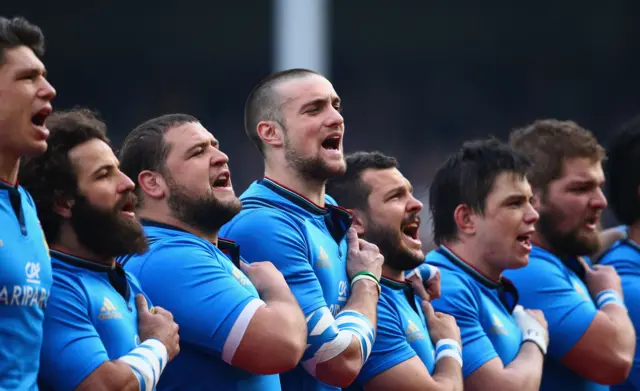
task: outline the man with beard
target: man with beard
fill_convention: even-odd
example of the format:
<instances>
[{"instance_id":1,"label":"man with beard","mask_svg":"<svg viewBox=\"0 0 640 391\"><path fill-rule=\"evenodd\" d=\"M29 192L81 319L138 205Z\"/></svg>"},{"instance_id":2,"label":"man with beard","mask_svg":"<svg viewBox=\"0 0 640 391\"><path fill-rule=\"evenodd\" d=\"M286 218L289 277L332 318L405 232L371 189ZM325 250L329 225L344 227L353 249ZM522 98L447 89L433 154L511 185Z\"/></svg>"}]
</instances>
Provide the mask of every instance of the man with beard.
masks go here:
<instances>
[{"instance_id":1,"label":"man with beard","mask_svg":"<svg viewBox=\"0 0 640 391\"><path fill-rule=\"evenodd\" d=\"M147 253L122 259L125 268L138 277L145 291L153 301L171 311L181 326L182 353L168 369L158 386L158 390L205 390L280 391L279 373L294 368L304 352L306 336L305 319L282 275L267 261L248 266L240 258L238 245L218 237L218 228L240 211L241 205L232 188L227 156L219 148L218 141L192 116L181 114L169 114L145 122L132 131L125 140L121 152L122 170L138 183L140 202L137 211L150 242L150 248Z\"/></svg>"},{"instance_id":2,"label":"man with beard","mask_svg":"<svg viewBox=\"0 0 640 391\"><path fill-rule=\"evenodd\" d=\"M142 253L147 249L147 242L133 212L134 203L133 184L118 168L118 162L109 145L104 124L87 110L75 110L68 112L55 113L46 121L51 133L48 149L43 155L26 161L20 173L20 181L33 195L45 235L51 247L54 282L45 317L40 373L41 388L45 390L152 390L165 366L179 351L177 327L169 312L159 307L150 310L138 282L115 263L115 257L133 252ZM24 291L25 302L33 295L33 291ZM36 278L38 270L32 270L28 278Z\"/></svg>"},{"instance_id":3,"label":"man with beard","mask_svg":"<svg viewBox=\"0 0 640 391\"><path fill-rule=\"evenodd\" d=\"M610 205L617 219L623 224L628 233L628 237L616 243L600 260L600 264L613 266L620 275L624 297L632 321L637 331L640 326L640 170L634 169L640 166L640 116L623 125L622 129L614 137L608 150L607 174ZM633 391L640 390L640 351L636 349L633 367L626 381L610 389L617 391ZM636 333L636 348L638 335Z\"/></svg>"},{"instance_id":4,"label":"man with beard","mask_svg":"<svg viewBox=\"0 0 640 391\"><path fill-rule=\"evenodd\" d=\"M495 140L466 142L459 151L448 158L436 173L430 187L429 198L435 241L440 247L428 254L426 260L429 264L439 267L441 272L442 296L432 302L434 309L454 316L460 329L462 344L464 386L466 391L537 391L540 384L544 357L548 343L547 325L543 313L537 310L524 310L518 303L518 292L510 281L502 277L504 271L527 266L531 249L530 240L538 214L530 203L532 191L525 175L530 163L526 158Z\"/></svg>"},{"instance_id":5,"label":"man with beard","mask_svg":"<svg viewBox=\"0 0 640 391\"><path fill-rule=\"evenodd\" d=\"M2 226L0 236L0 389L37 390L37 378L42 337L42 326L46 303L52 283L51 265L46 245L31 196L17 182L20 158L41 155L47 148L48 129L42 124L51 111L50 101L55 97L55 91L46 78L45 68L40 58L44 53L44 36L38 27L21 18L8 19L0 16L0 220ZM22 293L27 291L32 292L28 298Z\"/></svg>"},{"instance_id":6,"label":"man with beard","mask_svg":"<svg viewBox=\"0 0 640 391\"><path fill-rule=\"evenodd\" d=\"M344 128L340 99L327 79L312 71L303 69L292 69L272 74L258 84L249 95L245 108L245 130L263 154L265 165L265 179L254 182L242 196L243 211L220 231L241 245L245 258L250 262L269 260L281 271L299 303L307 320L308 346L300 366L291 372L281 375L282 387L284 391L337 390L352 383L369 355L375 338L376 308L380 290L379 281L383 259L376 246L357 238L355 231L350 229L351 217L347 211L335 205L335 201L325 194L325 184L328 179L342 175L346 170L342 147Z\"/></svg>"},{"instance_id":7,"label":"man with beard","mask_svg":"<svg viewBox=\"0 0 640 391\"><path fill-rule=\"evenodd\" d=\"M423 264L425 256L419 239L420 213L423 204L412 195L412 186L399 170L396 160L379 152L357 152L346 157L347 170L345 174L328 182L327 191L343 206L353 211L353 225L360 237L378 246L385 259L381 278L382 292L378 305L378 319L376 340L369 358L365 364L351 389L378 390L462 391L463 387L461 368L462 362L459 330L453 317L435 312L428 300L419 300L410 284L405 278L405 271L412 270Z\"/></svg>"},{"instance_id":8,"label":"man with beard","mask_svg":"<svg viewBox=\"0 0 640 391\"><path fill-rule=\"evenodd\" d=\"M619 383L626 379L632 364L635 347L635 332L623 302L620 279L613 266L592 265L586 255L597 252L602 242L598 229L601 214L608 204L601 188L605 180L602 167L605 151L590 132L570 121L540 120L527 127L513 131L510 137L511 146L529 157L533 163L528 173L535 195L533 203L540 215L533 238L534 245L529 266L506 274L518 287L521 302L526 306L534 306L543 310L548 320L550 337L549 358L545 363L541 390L560 390L570 385L571 390L607 390L609 385Z\"/></svg>"}]
</instances>

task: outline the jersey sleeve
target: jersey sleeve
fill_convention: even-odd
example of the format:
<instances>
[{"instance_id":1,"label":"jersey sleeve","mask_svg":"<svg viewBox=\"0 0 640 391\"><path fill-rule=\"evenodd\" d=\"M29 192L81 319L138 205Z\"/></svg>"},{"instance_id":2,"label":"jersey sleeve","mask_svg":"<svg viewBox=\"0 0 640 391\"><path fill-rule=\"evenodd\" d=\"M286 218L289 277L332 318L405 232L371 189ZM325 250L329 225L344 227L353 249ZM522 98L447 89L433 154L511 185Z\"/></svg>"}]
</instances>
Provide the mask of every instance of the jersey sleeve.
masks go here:
<instances>
[{"instance_id":1,"label":"jersey sleeve","mask_svg":"<svg viewBox=\"0 0 640 391\"><path fill-rule=\"evenodd\" d=\"M51 295L48 301L44 323L43 344L41 350L40 376L42 381L56 390L65 391L72 391L87 377L103 363L110 360L100 337L89 316L89 304L85 295L79 287L63 278L56 277Z\"/></svg>"},{"instance_id":2,"label":"jersey sleeve","mask_svg":"<svg viewBox=\"0 0 640 391\"><path fill-rule=\"evenodd\" d=\"M416 353L407 341L400 319L396 311L390 302L390 298L382 296L378 304L378 315L376 339L369 357L358 375L357 380L361 385L383 372L415 356Z\"/></svg>"},{"instance_id":3,"label":"jersey sleeve","mask_svg":"<svg viewBox=\"0 0 640 391\"><path fill-rule=\"evenodd\" d=\"M450 272L441 273L442 296L438 299L434 300L432 304L435 310L451 315L455 318L461 334L463 362L463 377L467 377L486 363L499 356L482 326L479 316L479 310L477 298L471 291L469 287L454 274Z\"/></svg>"},{"instance_id":4,"label":"jersey sleeve","mask_svg":"<svg viewBox=\"0 0 640 391\"><path fill-rule=\"evenodd\" d=\"M290 217L281 212L264 208L243 213L224 227L221 234L239 244L244 259L248 262L270 261L283 275L305 315L308 316L321 307L327 306L320 283L316 276L309 259L308 245L302 228Z\"/></svg>"},{"instance_id":5,"label":"jersey sleeve","mask_svg":"<svg viewBox=\"0 0 640 391\"><path fill-rule=\"evenodd\" d=\"M185 239L168 239L160 243L156 243L144 263L138 270L136 275L146 294L156 305L163 307L172 313L176 322L180 327L181 340L211 354L228 361L223 353L226 341L239 335L231 331L238 329L235 322L242 322L240 329L245 330L252 316L241 316L246 308L250 308L260 303L258 295L241 285L251 283L243 274L239 280L219 262L225 261L218 258L204 244ZM234 341L236 348L240 341Z\"/></svg>"},{"instance_id":6,"label":"jersey sleeve","mask_svg":"<svg viewBox=\"0 0 640 391\"><path fill-rule=\"evenodd\" d=\"M586 300L584 296L577 292L571 281L560 267L541 258L531 257L529 265L524 268L506 271L505 276L513 281L519 292L519 302L524 308L542 310L548 323L549 337L551 342L548 349L548 355L559 361L568 353L584 334L597 314L597 310L590 299ZM589 293L583 292L588 297Z\"/></svg>"}]
</instances>

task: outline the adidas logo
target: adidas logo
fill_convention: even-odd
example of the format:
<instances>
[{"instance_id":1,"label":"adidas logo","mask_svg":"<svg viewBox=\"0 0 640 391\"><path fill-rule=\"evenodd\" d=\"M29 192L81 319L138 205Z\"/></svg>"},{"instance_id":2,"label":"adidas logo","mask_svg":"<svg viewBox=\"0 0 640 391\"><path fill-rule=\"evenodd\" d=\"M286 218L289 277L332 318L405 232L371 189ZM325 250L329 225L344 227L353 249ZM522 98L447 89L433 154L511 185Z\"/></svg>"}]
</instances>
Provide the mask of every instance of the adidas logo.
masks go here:
<instances>
[{"instance_id":1,"label":"adidas logo","mask_svg":"<svg viewBox=\"0 0 640 391\"><path fill-rule=\"evenodd\" d=\"M118 319L122 318L122 314L118 311L112 302L106 297L104 299L103 305L100 310L99 320Z\"/></svg>"},{"instance_id":2,"label":"adidas logo","mask_svg":"<svg viewBox=\"0 0 640 391\"><path fill-rule=\"evenodd\" d=\"M315 264L316 268L331 268L332 265L328 256L326 252L322 246L320 246L320 253L317 260Z\"/></svg>"},{"instance_id":3,"label":"adidas logo","mask_svg":"<svg viewBox=\"0 0 640 391\"><path fill-rule=\"evenodd\" d=\"M421 333L420 329L415 323L410 320L408 322L408 326L405 332L406 336L408 342L411 342L424 339L424 335Z\"/></svg>"}]
</instances>

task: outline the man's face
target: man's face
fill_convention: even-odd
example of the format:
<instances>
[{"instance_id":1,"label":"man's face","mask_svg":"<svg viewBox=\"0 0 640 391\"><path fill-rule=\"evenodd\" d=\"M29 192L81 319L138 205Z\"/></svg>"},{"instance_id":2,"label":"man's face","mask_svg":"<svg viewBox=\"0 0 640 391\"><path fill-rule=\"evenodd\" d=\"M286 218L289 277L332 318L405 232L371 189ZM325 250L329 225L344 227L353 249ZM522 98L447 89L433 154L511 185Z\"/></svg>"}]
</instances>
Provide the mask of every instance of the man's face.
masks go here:
<instances>
[{"instance_id":1,"label":"man's face","mask_svg":"<svg viewBox=\"0 0 640 391\"><path fill-rule=\"evenodd\" d=\"M418 215L424 205L412 195L413 187L397 168L388 169L369 169L362 172L361 181L371 189L368 199L368 210L358 212L363 216L364 233L363 238L377 245L385 258L385 265L395 270L411 270L424 262L425 257L419 237L420 218Z\"/></svg>"},{"instance_id":2,"label":"man's face","mask_svg":"<svg viewBox=\"0 0 640 391\"><path fill-rule=\"evenodd\" d=\"M601 162L587 158L572 158L564 161L561 177L549 183L546 190L539 195L540 201L538 207L540 213L539 232L548 243L552 250L566 256L587 255L597 252L601 248L600 232L600 218L602 213L607 206L607 201L601 189L605 180Z\"/></svg>"},{"instance_id":3,"label":"man's face","mask_svg":"<svg viewBox=\"0 0 640 391\"><path fill-rule=\"evenodd\" d=\"M303 175L322 181L341 175L345 172L346 168L343 152L344 121L341 112L341 102L331 83L322 76L312 75L286 81L277 86L277 92L281 101L282 124L284 135L284 149L287 163Z\"/></svg>"},{"instance_id":4,"label":"man's face","mask_svg":"<svg viewBox=\"0 0 640 391\"><path fill-rule=\"evenodd\" d=\"M72 166L77 175L77 194L72 203L70 221L80 243L96 254L115 257L135 253L142 253L147 250L148 244L141 225L136 219L133 211L135 206L134 183L124 174L120 170L118 161L109 145L98 139L93 139L71 149L68 154Z\"/></svg>"},{"instance_id":5,"label":"man's face","mask_svg":"<svg viewBox=\"0 0 640 391\"><path fill-rule=\"evenodd\" d=\"M217 140L199 123L187 123L167 131L165 135L165 141L170 147L163 175L166 181L168 194L167 201L170 209L176 218L207 233L214 233L241 210L241 202L235 195L231 181L231 176L228 165L229 158L220 150Z\"/></svg>"},{"instance_id":6,"label":"man's face","mask_svg":"<svg viewBox=\"0 0 640 391\"><path fill-rule=\"evenodd\" d=\"M535 230L534 226L539 217L531 202L533 195L531 187L526 178L510 172L503 172L497 176L485 202L485 209L483 214L474 213L477 250L484 260L491 263L490 268L500 273L504 270L521 268L528 264L531 247L531 238Z\"/></svg>"},{"instance_id":7,"label":"man's face","mask_svg":"<svg viewBox=\"0 0 640 391\"><path fill-rule=\"evenodd\" d=\"M0 153L16 157L40 155L46 151L49 132L44 125L45 120L52 110L50 101L55 97L56 92L46 79L44 66L31 49L24 46L4 50L4 61L0 66L0 120Z\"/></svg>"}]
</instances>

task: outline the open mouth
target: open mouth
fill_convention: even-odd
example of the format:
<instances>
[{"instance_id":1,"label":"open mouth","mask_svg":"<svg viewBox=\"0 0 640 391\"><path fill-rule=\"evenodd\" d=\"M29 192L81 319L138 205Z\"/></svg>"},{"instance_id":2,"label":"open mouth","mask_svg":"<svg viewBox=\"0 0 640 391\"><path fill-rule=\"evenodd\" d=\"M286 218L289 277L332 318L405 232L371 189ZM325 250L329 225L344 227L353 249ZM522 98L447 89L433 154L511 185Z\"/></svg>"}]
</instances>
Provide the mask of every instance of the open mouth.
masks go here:
<instances>
[{"instance_id":1,"label":"open mouth","mask_svg":"<svg viewBox=\"0 0 640 391\"><path fill-rule=\"evenodd\" d=\"M222 173L216 177L212 184L212 187L217 188L226 188L230 187L230 173L227 171Z\"/></svg>"},{"instance_id":2,"label":"open mouth","mask_svg":"<svg viewBox=\"0 0 640 391\"><path fill-rule=\"evenodd\" d=\"M586 228L593 230L597 229L597 228L599 221L599 216L596 215L586 220L585 223Z\"/></svg>"},{"instance_id":3,"label":"open mouth","mask_svg":"<svg viewBox=\"0 0 640 391\"><path fill-rule=\"evenodd\" d=\"M402 232L404 236L408 237L411 241L420 243L419 234L420 220L414 220L402 226Z\"/></svg>"},{"instance_id":4,"label":"open mouth","mask_svg":"<svg viewBox=\"0 0 640 391\"><path fill-rule=\"evenodd\" d=\"M328 137L323 141L322 146L325 149L330 150L334 150L338 151L340 147L341 136L336 134L337 135L332 135Z\"/></svg>"},{"instance_id":5,"label":"open mouth","mask_svg":"<svg viewBox=\"0 0 640 391\"><path fill-rule=\"evenodd\" d=\"M527 248L531 248L531 240L533 233L533 231L532 231L517 236L516 239L518 242Z\"/></svg>"},{"instance_id":6,"label":"open mouth","mask_svg":"<svg viewBox=\"0 0 640 391\"><path fill-rule=\"evenodd\" d=\"M39 111L34 115L31 117L31 121L34 125L39 127L43 127L48 116L52 113L52 109L48 107L45 107Z\"/></svg>"},{"instance_id":7,"label":"open mouth","mask_svg":"<svg viewBox=\"0 0 640 391\"><path fill-rule=\"evenodd\" d=\"M129 197L128 197L127 201L121 206L120 211L121 213L134 217L135 215L135 201Z\"/></svg>"}]
</instances>

